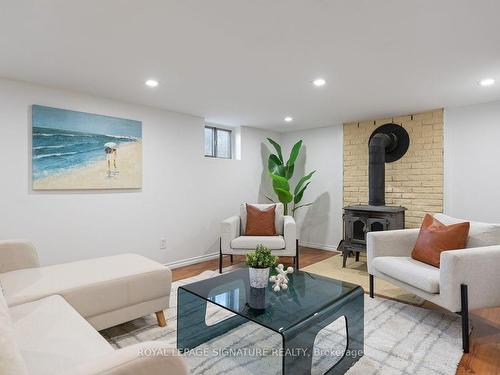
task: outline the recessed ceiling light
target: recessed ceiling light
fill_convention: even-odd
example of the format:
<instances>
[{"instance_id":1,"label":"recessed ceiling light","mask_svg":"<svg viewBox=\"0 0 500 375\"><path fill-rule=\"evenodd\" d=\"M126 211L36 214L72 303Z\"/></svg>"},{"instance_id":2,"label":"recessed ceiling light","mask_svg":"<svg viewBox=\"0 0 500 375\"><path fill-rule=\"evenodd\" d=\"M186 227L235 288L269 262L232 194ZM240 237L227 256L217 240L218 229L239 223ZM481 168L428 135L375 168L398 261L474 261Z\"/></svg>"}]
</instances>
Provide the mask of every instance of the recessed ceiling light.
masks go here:
<instances>
[{"instance_id":1,"label":"recessed ceiling light","mask_svg":"<svg viewBox=\"0 0 500 375\"><path fill-rule=\"evenodd\" d=\"M495 82L495 80L491 78L486 78L488 79L484 79L480 81L479 80L479 85L482 86L490 86L494 84Z\"/></svg>"},{"instance_id":2,"label":"recessed ceiling light","mask_svg":"<svg viewBox=\"0 0 500 375\"><path fill-rule=\"evenodd\" d=\"M293 118L289 116L286 116L284 119L285 122L289 122L293 121Z\"/></svg>"},{"instance_id":3,"label":"recessed ceiling light","mask_svg":"<svg viewBox=\"0 0 500 375\"><path fill-rule=\"evenodd\" d=\"M313 81L313 84L318 87L323 86L326 84L326 80L322 78L318 78Z\"/></svg>"},{"instance_id":4,"label":"recessed ceiling light","mask_svg":"<svg viewBox=\"0 0 500 375\"><path fill-rule=\"evenodd\" d=\"M159 83L157 80L151 79L147 79L149 80L145 81L145 85L149 87L156 87L160 84Z\"/></svg>"}]
</instances>

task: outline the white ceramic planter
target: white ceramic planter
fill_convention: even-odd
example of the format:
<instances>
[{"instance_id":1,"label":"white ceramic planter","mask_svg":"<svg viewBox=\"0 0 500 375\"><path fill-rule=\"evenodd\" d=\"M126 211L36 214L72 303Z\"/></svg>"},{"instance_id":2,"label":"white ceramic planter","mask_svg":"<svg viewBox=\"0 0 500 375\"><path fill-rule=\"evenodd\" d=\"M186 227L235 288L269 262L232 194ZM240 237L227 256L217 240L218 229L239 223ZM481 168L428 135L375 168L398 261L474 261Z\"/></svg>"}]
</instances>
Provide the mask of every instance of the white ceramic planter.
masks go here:
<instances>
[{"instance_id":1,"label":"white ceramic planter","mask_svg":"<svg viewBox=\"0 0 500 375\"><path fill-rule=\"evenodd\" d=\"M251 268L250 266L249 271L250 286L256 288L265 288L268 284L270 268Z\"/></svg>"}]
</instances>

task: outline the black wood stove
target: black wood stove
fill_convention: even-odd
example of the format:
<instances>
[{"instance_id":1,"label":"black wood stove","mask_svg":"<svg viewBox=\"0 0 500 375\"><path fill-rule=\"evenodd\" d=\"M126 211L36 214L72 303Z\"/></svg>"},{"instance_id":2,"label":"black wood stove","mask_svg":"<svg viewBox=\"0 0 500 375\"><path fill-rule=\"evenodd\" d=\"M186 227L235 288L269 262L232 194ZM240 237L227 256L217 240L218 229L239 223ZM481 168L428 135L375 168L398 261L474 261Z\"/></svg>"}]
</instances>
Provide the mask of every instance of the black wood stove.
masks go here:
<instances>
[{"instance_id":1,"label":"black wood stove","mask_svg":"<svg viewBox=\"0 0 500 375\"><path fill-rule=\"evenodd\" d=\"M405 208L398 206L385 206L385 163L393 162L401 158L409 148L409 135L403 127L397 124L391 123L380 126L372 134L368 143L369 151L369 205L352 205L344 207L343 221L344 229L344 239L339 243L338 250L343 252L343 267L345 267L347 258L351 252L356 254L356 261L359 261L359 252L366 252L366 234L371 231L381 231L399 229L404 229L405 223Z\"/></svg>"}]
</instances>

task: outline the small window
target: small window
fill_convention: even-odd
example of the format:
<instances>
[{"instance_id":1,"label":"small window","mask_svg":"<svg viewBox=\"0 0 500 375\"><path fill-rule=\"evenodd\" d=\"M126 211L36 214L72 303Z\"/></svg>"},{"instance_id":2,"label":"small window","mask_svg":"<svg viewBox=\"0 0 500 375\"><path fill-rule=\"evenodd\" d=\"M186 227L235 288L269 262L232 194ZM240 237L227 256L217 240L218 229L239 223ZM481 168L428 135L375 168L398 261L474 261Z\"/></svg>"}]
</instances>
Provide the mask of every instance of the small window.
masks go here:
<instances>
[{"instance_id":1,"label":"small window","mask_svg":"<svg viewBox=\"0 0 500 375\"><path fill-rule=\"evenodd\" d=\"M205 151L205 156L210 157L225 158L229 159L232 157L231 152L231 131L226 129L216 128L217 127L205 126L205 141L204 145Z\"/></svg>"}]
</instances>

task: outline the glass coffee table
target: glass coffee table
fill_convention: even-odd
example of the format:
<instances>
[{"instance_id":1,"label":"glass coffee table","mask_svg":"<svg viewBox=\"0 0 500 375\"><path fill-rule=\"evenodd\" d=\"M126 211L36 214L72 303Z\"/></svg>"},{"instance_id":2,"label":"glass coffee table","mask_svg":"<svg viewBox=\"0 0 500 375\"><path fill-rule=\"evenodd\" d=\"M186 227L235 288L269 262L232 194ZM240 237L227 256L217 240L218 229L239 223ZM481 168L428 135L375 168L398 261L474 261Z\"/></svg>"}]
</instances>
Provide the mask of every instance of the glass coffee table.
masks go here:
<instances>
[{"instance_id":1,"label":"glass coffee table","mask_svg":"<svg viewBox=\"0 0 500 375\"><path fill-rule=\"evenodd\" d=\"M364 335L364 291L360 286L337 280L297 270L289 276L289 286L287 291L273 292L271 282L267 288L257 289L250 287L248 268L243 268L222 275L179 287L178 291L177 320L177 348L182 351L190 350L249 321L254 322L281 335L282 339L282 374L310 374L311 370L315 337L322 329L344 315L346 322L347 347L341 359L326 372L330 374L343 374L363 355ZM207 303L212 303L236 314L213 325L206 325Z\"/></svg>"}]
</instances>

